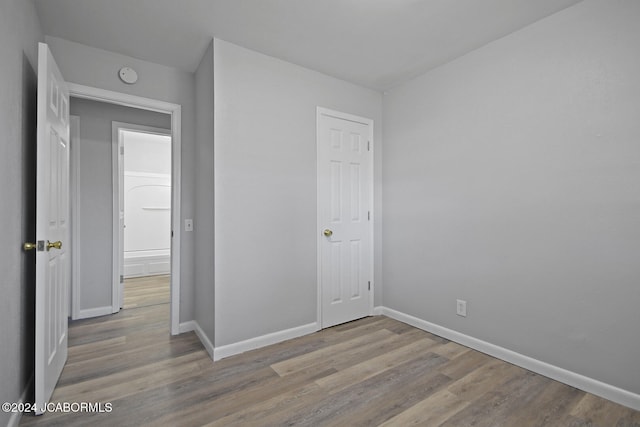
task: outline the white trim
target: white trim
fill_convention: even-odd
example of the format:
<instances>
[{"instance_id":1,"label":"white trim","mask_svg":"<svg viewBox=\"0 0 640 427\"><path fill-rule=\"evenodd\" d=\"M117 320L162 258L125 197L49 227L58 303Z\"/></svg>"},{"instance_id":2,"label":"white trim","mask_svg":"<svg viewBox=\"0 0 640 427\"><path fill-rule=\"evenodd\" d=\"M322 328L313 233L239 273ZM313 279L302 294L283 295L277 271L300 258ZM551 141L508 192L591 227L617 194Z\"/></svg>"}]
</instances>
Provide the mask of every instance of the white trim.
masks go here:
<instances>
[{"instance_id":1,"label":"white trim","mask_svg":"<svg viewBox=\"0 0 640 427\"><path fill-rule=\"evenodd\" d=\"M383 315L384 306L376 306L373 310L373 315L376 316ZM390 315L389 317L391 317Z\"/></svg>"},{"instance_id":2,"label":"white trim","mask_svg":"<svg viewBox=\"0 0 640 427\"><path fill-rule=\"evenodd\" d=\"M181 119L181 105L107 90L71 83L67 83L70 94L73 97L105 102L124 106L171 114L172 150L172 218L171 222L173 231L171 263L171 335L179 334L180 283L181 215L181 136L182 132Z\"/></svg>"},{"instance_id":3,"label":"white trim","mask_svg":"<svg viewBox=\"0 0 640 427\"><path fill-rule=\"evenodd\" d=\"M211 359L214 360L214 345L206 334L201 328L197 321L193 321L195 325L194 331L198 337L205 348Z\"/></svg>"},{"instance_id":4,"label":"white trim","mask_svg":"<svg viewBox=\"0 0 640 427\"><path fill-rule=\"evenodd\" d=\"M80 221L79 210L81 196L80 195L80 150L81 146L80 137L80 124L78 116L70 116L70 154L71 158L70 165L70 175L71 229L71 292L70 316L74 320L78 319L80 314L80 294L81 288L79 285L80 275L81 256L79 234L80 236Z\"/></svg>"},{"instance_id":5,"label":"white trim","mask_svg":"<svg viewBox=\"0 0 640 427\"><path fill-rule=\"evenodd\" d=\"M172 220L173 238L171 248L171 321L171 334L176 336L179 332L180 308L180 292L181 262L180 258L181 250L181 166L181 108L178 104L176 109L172 111L172 191Z\"/></svg>"},{"instance_id":6,"label":"white trim","mask_svg":"<svg viewBox=\"0 0 640 427\"><path fill-rule=\"evenodd\" d=\"M106 306L102 307L99 307L87 309L80 309L76 319L83 319L113 314L112 311L112 306Z\"/></svg>"},{"instance_id":7,"label":"white trim","mask_svg":"<svg viewBox=\"0 0 640 427\"><path fill-rule=\"evenodd\" d=\"M214 347L212 343L208 337L201 328L197 321L193 320L181 323L180 322L179 329L180 333L182 333L194 331L198 337L208 353L212 360L214 360Z\"/></svg>"},{"instance_id":8,"label":"white trim","mask_svg":"<svg viewBox=\"0 0 640 427\"><path fill-rule=\"evenodd\" d=\"M113 197L112 202L112 247L113 251L112 256L112 312L115 313L121 309L123 304L122 285L120 281L120 275L127 277L124 273L124 264L123 259L124 255L121 251L122 242L120 240L120 214L121 210L120 201L120 191L124 179L123 174L128 176L131 174L125 174L120 153L120 148L122 145L122 131L130 131L158 135L171 136L171 130L163 128L149 126L116 121L112 121L112 193ZM162 177L170 177L170 174L163 174Z\"/></svg>"},{"instance_id":9,"label":"white trim","mask_svg":"<svg viewBox=\"0 0 640 427\"><path fill-rule=\"evenodd\" d=\"M22 406L27 400L27 396L32 388L34 379L33 373L26 385L24 390L17 402L16 402L18 407ZM7 427L15 427L19 426L23 413L21 412L13 412L7 424Z\"/></svg>"},{"instance_id":10,"label":"white trim","mask_svg":"<svg viewBox=\"0 0 640 427\"><path fill-rule=\"evenodd\" d=\"M547 363L493 344L432 323L404 313L385 307L376 307L376 311L380 308L381 314L437 335L526 369L595 395L631 408L640 411L640 395L597 380Z\"/></svg>"},{"instance_id":11,"label":"white trim","mask_svg":"<svg viewBox=\"0 0 640 427\"><path fill-rule=\"evenodd\" d=\"M371 216L369 223L370 245L370 268L369 275L371 286L369 293L369 315L374 314L374 293L375 287L374 274L375 270L374 233L375 209L374 197L375 193L375 179L374 170L375 166L374 151L374 120L318 106L316 110L316 208L317 218L316 222L317 236L317 321L318 325L322 326L322 277L321 273L322 257L322 246L323 238L319 232L323 228L323 223L320 213L320 193L319 189L320 183L317 178L319 169L320 129L320 124L321 116L326 116L354 122L364 124L368 126L369 133L368 138L368 144L370 160L370 172L369 209Z\"/></svg>"},{"instance_id":12,"label":"white trim","mask_svg":"<svg viewBox=\"0 0 640 427\"><path fill-rule=\"evenodd\" d=\"M148 172L130 171L124 171L124 175L127 176L133 177L152 178L170 178L172 174L152 173Z\"/></svg>"},{"instance_id":13,"label":"white trim","mask_svg":"<svg viewBox=\"0 0 640 427\"><path fill-rule=\"evenodd\" d=\"M119 200L120 194L120 171L119 138L117 126L112 121L112 148L111 152L112 164L112 169L111 173L112 177L112 245L112 313L118 313L122 307L121 293L120 273L122 269L120 247L120 204Z\"/></svg>"},{"instance_id":14,"label":"white trim","mask_svg":"<svg viewBox=\"0 0 640 427\"><path fill-rule=\"evenodd\" d=\"M317 322L308 324L264 335L235 343L222 346L215 348L213 360L216 361L221 359L255 349L278 343L284 341L302 336L316 332L321 328Z\"/></svg>"},{"instance_id":15,"label":"white trim","mask_svg":"<svg viewBox=\"0 0 640 427\"><path fill-rule=\"evenodd\" d=\"M67 85L71 96L78 98L104 102L114 104L135 108L164 113L172 112L180 105L172 103L134 95L118 92L67 82Z\"/></svg>"},{"instance_id":16,"label":"white trim","mask_svg":"<svg viewBox=\"0 0 640 427\"><path fill-rule=\"evenodd\" d=\"M196 322L193 320L190 321L179 323L179 332L180 334L188 332L194 331L196 327Z\"/></svg>"},{"instance_id":17,"label":"white trim","mask_svg":"<svg viewBox=\"0 0 640 427\"><path fill-rule=\"evenodd\" d=\"M208 336L204 332L201 328L199 324L194 320L184 322L179 324L179 332L184 333L194 331L205 348L205 349L213 361L214 359L214 347Z\"/></svg>"}]
</instances>

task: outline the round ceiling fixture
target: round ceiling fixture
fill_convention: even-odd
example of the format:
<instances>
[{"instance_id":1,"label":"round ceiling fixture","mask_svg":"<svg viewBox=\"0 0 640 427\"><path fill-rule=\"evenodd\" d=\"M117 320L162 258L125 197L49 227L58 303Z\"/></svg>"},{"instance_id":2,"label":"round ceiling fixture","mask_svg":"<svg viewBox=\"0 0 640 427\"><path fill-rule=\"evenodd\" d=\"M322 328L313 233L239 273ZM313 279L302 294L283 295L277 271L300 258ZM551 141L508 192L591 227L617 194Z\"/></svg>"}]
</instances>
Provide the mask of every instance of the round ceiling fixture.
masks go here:
<instances>
[{"instance_id":1,"label":"round ceiling fixture","mask_svg":"<svg viewBox=\"0 0 640 427\"><path fill-rule=\"evenodd\" d=\"M129 67L124 67L119 70L119 76L122 81L127 84L132 84L136 83L138 79L138 75L136 71Z\"/></svg>"}]
</instances>

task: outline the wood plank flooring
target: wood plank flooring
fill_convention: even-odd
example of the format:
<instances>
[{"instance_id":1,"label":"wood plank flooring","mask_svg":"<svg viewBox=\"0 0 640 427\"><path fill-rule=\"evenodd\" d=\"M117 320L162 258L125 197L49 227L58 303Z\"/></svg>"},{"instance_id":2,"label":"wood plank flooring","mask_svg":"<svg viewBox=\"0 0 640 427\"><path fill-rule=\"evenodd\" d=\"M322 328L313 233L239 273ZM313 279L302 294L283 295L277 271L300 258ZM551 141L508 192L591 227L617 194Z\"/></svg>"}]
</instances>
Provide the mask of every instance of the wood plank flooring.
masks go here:
<instances>
[{"instance_id":1,"label":"wood plank flooring","mask_svg":"<svg viewBox=\"0 0 640 427\"><path fill-rule=\"evenodd\" d=\"M150 276L135 278L129 278L125 279L124 288L124 309L142 307L152 305L170 303L170 275L158 275L156 276Z\"/></svg>"},{"instance_id":2,"label":"wood plank flooring","mask_svg":"<svg viewBox=\"0 0 640 427\"><path fill-rule=\"evenodd\" d=\"M224 359L213 364L194 333L188 333L175 337L169 337L169 304L156 304L125 310L111 316L72 322L69 331L69 359L52 398L55 402L110 402L113 408L110 413L47 413L39 417L24 415L20 425L73 426L286 426L513 426L640 426L640 413L562 384L386 317L370 317L285 342Z\"/></svg>"}]
</instances>

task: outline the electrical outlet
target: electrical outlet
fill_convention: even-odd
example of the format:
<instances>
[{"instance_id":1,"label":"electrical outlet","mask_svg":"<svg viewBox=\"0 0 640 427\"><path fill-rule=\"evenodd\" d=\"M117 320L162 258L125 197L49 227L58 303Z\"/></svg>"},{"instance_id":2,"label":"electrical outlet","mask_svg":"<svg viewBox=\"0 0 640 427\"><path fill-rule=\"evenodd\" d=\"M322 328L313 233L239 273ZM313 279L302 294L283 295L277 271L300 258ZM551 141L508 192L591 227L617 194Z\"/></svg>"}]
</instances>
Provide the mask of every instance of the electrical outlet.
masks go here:
<instances>
[{"instance_id":1,"label":"electrical outlet","mask_svg":"<svg viewBox=\"0 0 640 427\"><path fill-rule=\"evenodd\" d=\"M457 310L457 315L464 317L468 316L467 315L467 302L463 300L458 299L457 302L457 307L456 312Z\"/></svg>"},{"instance_id":2,"label":"electrical outlet","mask_svg":"<svg viewBox=\"0 0 640 427\"><path fill-rule=\"evenodd\" d=\"M186 219L185 222L185 231L189 232L192 231L193 231L193 220L191 219Z\"/></svg>"}]
</instances>

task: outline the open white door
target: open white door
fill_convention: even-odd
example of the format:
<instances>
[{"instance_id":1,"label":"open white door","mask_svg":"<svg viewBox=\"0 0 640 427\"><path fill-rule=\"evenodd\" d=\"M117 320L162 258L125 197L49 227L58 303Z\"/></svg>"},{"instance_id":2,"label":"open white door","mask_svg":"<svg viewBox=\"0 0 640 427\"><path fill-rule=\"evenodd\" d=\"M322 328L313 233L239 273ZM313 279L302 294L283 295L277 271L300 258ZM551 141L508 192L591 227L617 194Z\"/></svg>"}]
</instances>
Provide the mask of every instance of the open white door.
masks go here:
<instances>
[{"instance_id":1,"label":"open white door","mask_svg":"<svg viewBox=\"0 0 640 427\"><path fill-rule=\"evenodd\" d=\"M37 159L36 218L36 331L35 354L35 401L37 414L43 413L43 406L51 396L67 358L69 283L69 174L69 93L61 74L46 44L40 42L38 61Z\"/></svg>"},{"instance_id":2,"label":"open white door","mask_svg":"<svg viewBox=\"0 0 640 427\"><path fill-rule=\"evenodd\" d=\"M318 108L318 212L319 292L321 324L323 328L371 315L373 303L371 289L373 259L372 218L371 218L373 186L371 141L373 124L371 120L329 110Z\"/></svg>"}]
</instances>

